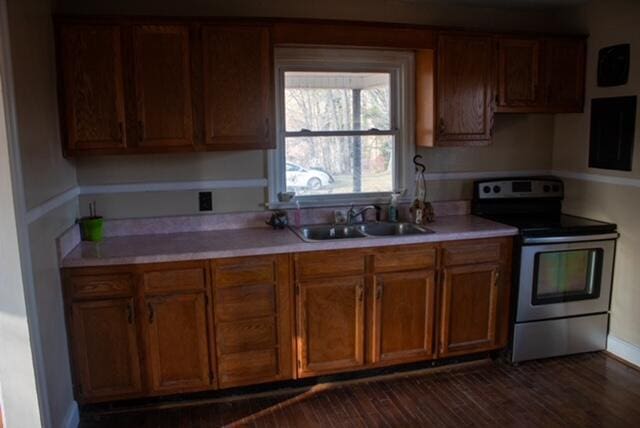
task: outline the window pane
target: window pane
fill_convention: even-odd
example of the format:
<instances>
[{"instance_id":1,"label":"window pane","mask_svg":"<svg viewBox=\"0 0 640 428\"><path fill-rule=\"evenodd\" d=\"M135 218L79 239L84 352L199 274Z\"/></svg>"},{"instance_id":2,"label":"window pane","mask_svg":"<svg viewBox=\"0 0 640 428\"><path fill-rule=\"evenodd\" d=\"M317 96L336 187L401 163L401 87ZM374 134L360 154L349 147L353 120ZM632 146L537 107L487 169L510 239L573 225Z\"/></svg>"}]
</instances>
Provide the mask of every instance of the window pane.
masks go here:
<instances>
[{"instance_id":1,"label":"window pane","mask_svg":"<svg viewBox=\"0 0 640 428\"><path fill-rule=\"evenodd\" d=\"M364 136L360 137L304 137L286 138L286 183L287 191L295 191L297 195L316 195L362 193L367 192L391 192L393 187L393 161L392 157L394 142L393 136Z\"/></svg>"},{"instance_id":2,"label":"window pane","mask_svg":"<svg viewBox=\"0 0 640 428\"><path fill-rule=\"evenodd\" d=\"M589 249L587 250L576 250L556 252L541 253L537 255L537 277L536 292L533 300L538 301L561 298L566 299L587 297L597 292L597 281L596 274L599 249Z\"/></svg>"},{"instance_id":3,"label":"window pane","mask_svg":"<svg viewBox=\"0 0 640 428\"><path fill-rule=\"evenodd\" d=\"M376 128L382 130L389 130L391 126L390 113L390 75L386 73L309 72L285 72L285 122L287 131L294 132L306 129L313 131L335 131L356 130Z\"/></svg>"}]
</instances>

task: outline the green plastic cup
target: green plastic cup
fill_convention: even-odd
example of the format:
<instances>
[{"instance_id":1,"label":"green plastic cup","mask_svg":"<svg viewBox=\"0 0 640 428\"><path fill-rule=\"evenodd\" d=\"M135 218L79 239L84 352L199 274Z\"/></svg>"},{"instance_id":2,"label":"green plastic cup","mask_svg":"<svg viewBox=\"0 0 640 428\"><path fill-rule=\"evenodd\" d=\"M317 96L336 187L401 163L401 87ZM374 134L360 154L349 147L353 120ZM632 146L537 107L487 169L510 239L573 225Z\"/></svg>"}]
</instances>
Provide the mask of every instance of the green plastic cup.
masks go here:
<instances>
[{"instance_id":1,"label":"green plastic cup","mask_svg":"<svg viewBox=\"0 0 640 428\"><path fill-rule=\"evenodd\" d=\"M102 240L104 236L104 222L102 217L88 217L80 220L82 235L82 239L86 241L98 242Z\"/></svg>"}]
</instances>

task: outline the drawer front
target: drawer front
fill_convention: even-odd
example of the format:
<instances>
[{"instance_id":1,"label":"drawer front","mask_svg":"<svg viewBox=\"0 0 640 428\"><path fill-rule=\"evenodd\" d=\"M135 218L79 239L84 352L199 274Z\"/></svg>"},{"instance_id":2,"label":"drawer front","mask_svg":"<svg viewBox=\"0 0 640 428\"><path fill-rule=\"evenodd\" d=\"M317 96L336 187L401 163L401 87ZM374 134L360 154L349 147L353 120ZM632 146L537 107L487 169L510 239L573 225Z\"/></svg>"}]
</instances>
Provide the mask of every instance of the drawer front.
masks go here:
<instances>
[{"instance_id":1,"label":"drawer front","mask_svg":"<svg viewBox=\"0 0 640 428\"><path fill-rule=\"evenodd\" d=\"M125 274L88 275L76 276L69 279L71 286L71 292L73 300L74 299L127 296L131 295L133 291L133 276L130 274Z\"/></svg>"},{"instance_id":2,"label":"drawer front","mask_svg":"<svg viewBox=\"0 0 640 428\"><path fill-rule=\"evenodd\" d=\"M377 272L386 272L410 270L422 270L435 268L436 264L436 257L437 252L435 247L429 246L410 246L408 247L395 247L376 249L374 256L374 270Z\"/></svg>"},{"instance_id":3,"label":"drawer front","mask_svg":"<svg viewBox=\"0 0 640 428\"><path fill-rule=\"evenodd\" d=\"M454 244L448 245L443 248L443 262L445 266L483 263L488 262L498 262L502 259L503 245L502 241L492 240L494 241L484 241L470 242L462 244Z\"/></svg>"},{"instance_id":4,"label":"drawer front","mask_svg":"<svg viewBox=\"0 0 640 428\"><path fill-rule=\"evenodd\" d=\"M296 254L295 259L295 269L298 282L299 281L311 278L343 276L352 275L360 275L365 273L365 253L357 250L351 251L337 251L302 253Z\"/></svg>"},{"instance_id":5,"label":"drawer front","mask_svg":"<svg viewBox=\"0 0 640 428\"><path fill-rule=\"evenodd\" d=\"M268 316L273 314L276 310L275 299L275 290L273 285L269 284L257 285L217 289L215 292L215 316L218 321L230 321L256 317Z\"/></svg>"},{"instance_id":6,"label":"drawer front","mask_svg":"<svg viewBox=\"0 0 640 428\"><path fill-rule=\"evenodd\" d=\"M280 375L278 361L277 349L271 349L269 350L255 351L233 354L219 356L218 360L219 382L221 388L256 383L263 381L273 380Z\"/></svg>"},{"instance_id":7,"label":"drawer front","mask_svg":"<svg viewBox=\"0 0 640 428\"><path fill-rule=\"evenodd\" d=\"M276 276L276 260L272 257L266 257L264 258L249 258L226 260L220 260L215 263L214 285L218 288L258 284L266 284L275 282Z\"/></svg>"},{"instance_id":8,"label":"drawer front","mask_svg":"<svg viewBox=\"0 0 640 428\"><path fill-rule=\"evenodd\" d=\"M202 268L188 268L186 269L181 269L157 271L147 272L143 274L144 291L147 293L157 293L173 291L202 290L206 287L206 270Z\"/></svg>"},{"instance_id":9,"label":"drawer front","mask_svg":"<svg viewBox=\"0 0 640 428\"><path fill-rule=\"evenodd\" d=\"M273 317L268 317L235 322L219 323L216 330L218 350L220 354L226 354L268 349L276 347L277 343L277 335L275 321Z\"/></svg>"}]
</instances>

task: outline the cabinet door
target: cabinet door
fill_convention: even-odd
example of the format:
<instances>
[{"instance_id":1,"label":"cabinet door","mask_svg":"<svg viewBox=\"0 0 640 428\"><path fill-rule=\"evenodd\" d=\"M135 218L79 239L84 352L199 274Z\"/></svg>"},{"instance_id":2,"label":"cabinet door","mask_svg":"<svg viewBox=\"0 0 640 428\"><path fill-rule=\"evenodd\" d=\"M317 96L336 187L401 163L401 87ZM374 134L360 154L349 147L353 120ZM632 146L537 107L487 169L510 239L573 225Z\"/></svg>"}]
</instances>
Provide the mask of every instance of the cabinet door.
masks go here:
<instances>
[{"instance_id":1,"label":"cabinet door","mask_svg":"<svg viewBox=\"0 0 640 428\"><path fill-rule=\"evenodd\" d=\"M477 352L492 349L497 346L496 336L498 308L498 281L499 264L482 264L445 268L444 273L441 315L439 356L447 356Z\"/></svg>"},{"instance_id":2,"label":"cabinet door","mask_svg":"<svg viewBox=\"0 0 640 428\"><path fill-rule=\"evenodd\" d=\"M73 348L78 386L79 400L88 401L110 397L124 397L141 392L140 366L135 324L133 298L128 298L78 302L71 304L71 343Z\"/></svg>"},{"instance_id":3,"label":"cabinet door","mask_svg":"<svg viewBox=\"0 0 640 428\"><path fill-rule=\"evenodd\" d=\"M299 283L297 291L298 350L299 366L298 375L302 377L342 371L361 367L364 363L364 296L365 290L363 277L348 277L337 279L332 278Z\"/></svg>"},{"instance_id":4,"label":"cabinet door","mask_svg":"<svg viewBox=\"0 0 640 428\"><path fill-rule=\"evenodd\" d=\"M540 63L540 41L535 39L499 39L498 44L498 60L499 67L498 74L498 111L518 111L528 107L538 107L542 105Z\"/></svg>"},{"instance_id":5,"label":"cabinet door","mask_svg":"<svg viewBox=\"0 0 640 428\"><path fill-rule=\"evenodd\" d=\"M63 95L65 118L63 125L66 132L66 144L68 150L103 149L123 148L126 146L122 63L120 30L118 26L102 25L93 26L65 26L60 30Z\"/></svg>"},{"instance_id":6,"label":"cabinet door","mask_svg":"<svg viewBox=\"0 0 640 428\"><path fill-rule=\"evenodd\" d=\"M178 294L148 297L145 301L147 308L146 332L148 355L148 362L150 373L152 392L179 392L183 390L199 389L208 386L211 382L211 374L209 362L205 300L205 293L195 293L191 294Z\"/></svg>"},{"instance_id":7,"label":"cabinet door","mask_svg":"<svg viewBox=\"0 0 640 428\"><path fill-rule=\"evenodd\" d=\"M188 26L150 25L134 26L133 37L137 123L136 132L139 146L190 146L193 142L189 34Z\"/></svg>"},{"instance_id":8,"label":"cabinet door","mask_svg":"<svg viewBox=\"0 0 640 428\"><path fill-rule=\"evenodd\" d=\"M374 362L385 361L411 361L427 359L433 357L435 292L435 271L416 271L376 275L374 283L375 296L374 301L373 331L374 357Z\"/></svg>"},{"instance_id":9,"label":"cabinet door","mask_svg":"<svg viewBox=\"0 0 640 428\"><path fill-rule=\"evenodd\" d=\"M550 111L567 112L583 112L585 84L584 80L585 68L585 41L581 39L547 39L545 47L546 104Z\"/></svg>"},{"instance_id":10,"label":"cabinet door","mask_svg":"<svg viewBox=\"0 0 640 428\"><path fill-rule=\"evenodd\" d=\"M255 148L276 148L272 130L273 124L273 90L270 41L268 28L257 26L208 26L203 28L204 93L206 144L222 149Z\"/></svg>"},{"instance_id":11,"label":"cabinet door","mask_svg":"<svg viewBox=\"0 0 640 428\"><path fill-rule=\"evenodd\" d=\"M437 121L436 125L437 141L439 145L468 145L487 144L491 138L493 115L493 52L491 38L477 35L461 35L448 34L439 36L438 40L436 85L437 111Z\"/></svg>"}]
</instances>

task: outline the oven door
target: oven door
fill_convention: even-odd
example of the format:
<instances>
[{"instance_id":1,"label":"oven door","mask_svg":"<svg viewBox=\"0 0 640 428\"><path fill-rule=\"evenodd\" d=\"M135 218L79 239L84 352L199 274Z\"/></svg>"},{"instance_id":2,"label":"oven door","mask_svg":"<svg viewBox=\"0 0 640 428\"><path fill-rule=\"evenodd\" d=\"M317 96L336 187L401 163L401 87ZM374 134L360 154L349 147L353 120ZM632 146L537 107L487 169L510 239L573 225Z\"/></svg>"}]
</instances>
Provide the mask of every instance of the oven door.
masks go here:
<instances>
[{"instance_id":1,"label":"oven door","mask_svg":"<svg viewBox=\"0 0 640 428\"><path fill-rule=\"evenodd\" d=\"M516 322L538 320L606 312L609 308L615 248L615 240L619 234L605 235L535 238L524 238L521 256L518 302L516 317Z\"/></svg>"}]
</instances>

